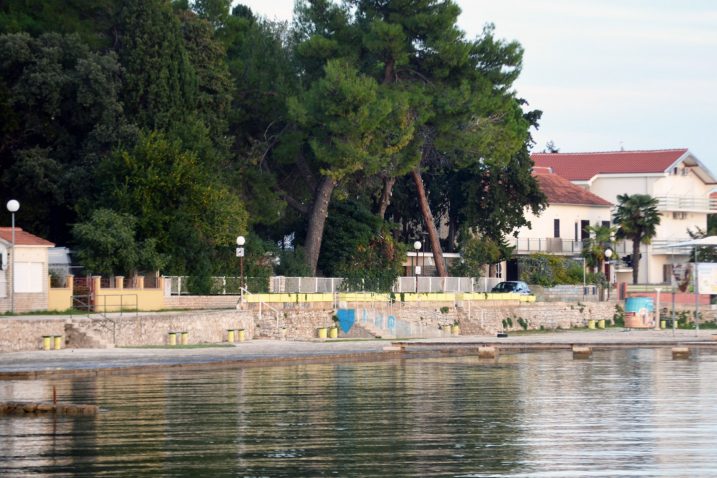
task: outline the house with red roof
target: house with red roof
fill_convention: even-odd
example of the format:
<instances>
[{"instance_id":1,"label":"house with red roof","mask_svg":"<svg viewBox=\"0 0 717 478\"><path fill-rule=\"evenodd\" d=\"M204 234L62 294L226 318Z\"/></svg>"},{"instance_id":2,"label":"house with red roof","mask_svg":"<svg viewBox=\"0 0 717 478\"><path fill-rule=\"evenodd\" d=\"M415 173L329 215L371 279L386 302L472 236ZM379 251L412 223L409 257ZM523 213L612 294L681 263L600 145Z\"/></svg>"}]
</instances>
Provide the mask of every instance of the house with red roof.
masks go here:
<instances>
[{"instance_id":1,"label":"house with red roof","mask_svg":"<svg viewBox=\"0 0 717 478\"><path fill-rule=\"evenodd\" d=\"M651 244L642 246L639 283L670 283L673 264L686 262L690 250L663 248L659 246L689 240L688 229L695 231L697 227L704 230L707 226L707 215L717 213L717 202L710 195L717 186L717 179L689 150L679 149L640 151L621 151L578 153L535 153L531 156L537 168L545 168L613 204L618 204L617 196L623 194L647 194L658 199L661 216L661 223ZM630 244L619 244L620 251L630 251ZM627 277L632 269L621 268Z\"/></svg>"},{"instance_id":2,"label":"house with red roof","mask_svg":"<svg viewBox=\"0 0 717 478\"><path fill-rule=\"evenodd\" d=\"M549 206L537 216L526 210L526 218L530 224L519 229L516 235L507 239L508 243L515 247L514 255L527 255L540 252L566 256L577 257L581 255L584 240L589 238L588 226L609 225L611 218L612 203L556 174L549 167L535 167L532 172L547 200ZM508 279L514 279L517 274L510 271L516 265L508 263Z\"/></svg>"},{"instance_id":3,"label":"house with red roof","mask_svg":"<svg viewBox=\"0 0 717 478\"><path fill-rule=\"evenodd\" d=\"M48 309L49 282L48 277L48 250L55 245L18 227L14 228L15 235L13 248L13 231L11 227L0 227L0 312L6 312L13 309L17 312L23 312Z\"/></svg>"}]
</instances>

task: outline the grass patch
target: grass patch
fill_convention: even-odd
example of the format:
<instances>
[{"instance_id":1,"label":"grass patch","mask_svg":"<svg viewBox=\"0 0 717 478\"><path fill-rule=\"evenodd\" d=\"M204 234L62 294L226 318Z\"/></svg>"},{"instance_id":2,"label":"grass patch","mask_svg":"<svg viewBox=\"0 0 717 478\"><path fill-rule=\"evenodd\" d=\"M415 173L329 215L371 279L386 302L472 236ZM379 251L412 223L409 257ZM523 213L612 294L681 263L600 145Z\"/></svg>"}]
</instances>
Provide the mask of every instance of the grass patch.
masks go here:
<instances>
[{"instance_id":1,"label":"grass patch","mask_svg":"<svg viewBox=\"0 0 717 478\"><path fill-rule=\"evenodd\" d=\"M88 310L68 309L63 311L55 311L57 310L49 311L32 311L19 313L5 312L0 315L4 317L12 317L35 316L53 316L76 315L88 315Z\"/></svg>"}]
</instances>

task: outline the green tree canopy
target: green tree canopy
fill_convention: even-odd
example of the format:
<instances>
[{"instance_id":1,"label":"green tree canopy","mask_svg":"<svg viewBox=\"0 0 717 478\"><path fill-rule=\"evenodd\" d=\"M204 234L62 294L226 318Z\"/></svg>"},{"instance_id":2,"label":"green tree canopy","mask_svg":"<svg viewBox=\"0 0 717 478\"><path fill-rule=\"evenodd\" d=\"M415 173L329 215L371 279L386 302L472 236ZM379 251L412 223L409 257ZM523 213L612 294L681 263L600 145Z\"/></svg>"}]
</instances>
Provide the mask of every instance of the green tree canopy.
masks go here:
<instances>
[{"instance_id":1,"label":"green tree canopy","mask_svg":"<svg viewBox=\"0 0 717 478\"><path fill-rule=\"evenodd\" d=\"M118 98L120 86L120 66L114 53L101 54L92 51L75 35L46 34L34 39L26 33L0 35L0 163L0 188L23 203L23 224L30 230L62 244L69 238L68 225L76 221L76 209L88 200L95 184L96 164L115 146L134 137L136 131L124 121L122 105Z\"/></svg>"},{"instance_id":2,"label":"green tree canopy","mask_svg":"<svg viewBox=\"0 0 717 478\"><path fill-rule=\"evenodd\" d=\"M159 271L164 265L167 259L156 251L157 239L150 239L138 242L136 229L137 219L131 215L118 213L108 209L96 209L86 222L75 224L72 229L75 246L76 257L88 273L108 276L113 275L122 275L131 276L140 271Z\"/></svg>"},{"instance_id":3,"label":"green tree canopy","mask_svg":"<svg viewBox=\"0 0 717 478\"><path fill-rule=\"evenodd\" d=\"M158 250L170 257L168 273L191 273L199 268L210 269L214 258L223 251L225 255L232 250L236 236L247 231L247 214L239 198L221 183L221 177L204 167L196 153L182 149L180 142L167 139L165 135L155 132L143 136L133 149L119 152L107 160L103 166L104 182L107 186L107 206L137 218L137 233L141 240L156 239Z\"/></svg>"}]
</instances>

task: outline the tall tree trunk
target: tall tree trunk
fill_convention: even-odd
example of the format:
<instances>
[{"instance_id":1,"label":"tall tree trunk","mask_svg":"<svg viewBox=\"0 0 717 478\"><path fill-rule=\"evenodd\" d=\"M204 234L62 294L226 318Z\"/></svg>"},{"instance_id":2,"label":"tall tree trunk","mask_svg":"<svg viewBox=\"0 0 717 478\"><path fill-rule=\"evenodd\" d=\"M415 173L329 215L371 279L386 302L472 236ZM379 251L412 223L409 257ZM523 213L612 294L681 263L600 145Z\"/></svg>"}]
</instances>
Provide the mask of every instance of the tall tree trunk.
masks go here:
<instances>
[{"instance_id":1,"label":"tall tree trunk","mask_svg":"<svg viewBox=\"0 0 717 478\"><path fill-rule=\"evenodd\" d=\"M419 204L421 211L427 230L436 267L440 277L446 277L447 275L438 235L430 209L422 179L417 168L411 171L411 175L417 188Z\"/></svg>"},{"instance_id":2,"label":"tall tree trunk","mask_svg":"<svg viewBox=\"0 0 717 478\"><path fill-rule=\"evenodd\" d=\"M638 284L639 267L640 253L640 240L633 240L632 262L633 270L633 284Z\"/></svg>"},{"instance_id":3,"label":"tall tree trunk","mask_svg":"<svg viewBox=\"0 0 717 478\"><path fill-rule=\"evenodd\" d=\"M326 219L328 215L328 209L332 193L338 183L330 177L324 176L320 181L312 207L309 215L308 228L305 242L306 260L312 275L316 275L317 266Z\"/></svg>"},{"instance_id":4,"label":"tall tree trunk","mask_svg":"<svg viewBox=\"0 0 717 478\"><path fill-rule=\"evenodd\" d=\"M392 193L392 189L396 181L396 177L384 177L383 180L383 189L379 204L378 214L381 219L384 219L386 211L390 203Z\"/></svg>"},{"instance_id":5,"label":"tall tree trunk","mask_svg":"<svg viewBox=\"0 0 717 478\"><path fill-rule=\"evenodd\" d=\"M450 215L448 224L449 226L447 242L448 244L448 252L455 252L456 248L456 239L458 227L457 222L454 215Z\"/></svg>"}]
</instances>

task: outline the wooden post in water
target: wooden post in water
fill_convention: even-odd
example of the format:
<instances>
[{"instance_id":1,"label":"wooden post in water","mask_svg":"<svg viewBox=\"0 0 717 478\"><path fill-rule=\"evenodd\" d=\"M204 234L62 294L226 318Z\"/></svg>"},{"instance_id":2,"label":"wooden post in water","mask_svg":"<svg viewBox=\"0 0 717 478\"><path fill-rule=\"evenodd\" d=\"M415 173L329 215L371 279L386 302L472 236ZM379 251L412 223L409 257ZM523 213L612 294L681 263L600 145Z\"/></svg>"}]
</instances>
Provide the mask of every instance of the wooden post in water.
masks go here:
<instances>
[{"instance_id":1,"label":"wooden post in water","mask_svg":"<svg viewBox=\"0 0 717 478\"><path fill-rule=\"evenodd\" d=\"M572 348L573 355L573 359L587 359L591 357L592 351L591 347L583 346L577 346L573 345Z\"/></svg>"},{"instance_id":2,"label":"wooden post in water","mask_svg":"<svg viewBox=\"0 0 717 478\"><path fill-rule=\"evenodd\" d=\"M498 354L498 348L491 346L481 346L478 350L478 357L488 359L495 359Z\"/></svg>"}]
</instances>

